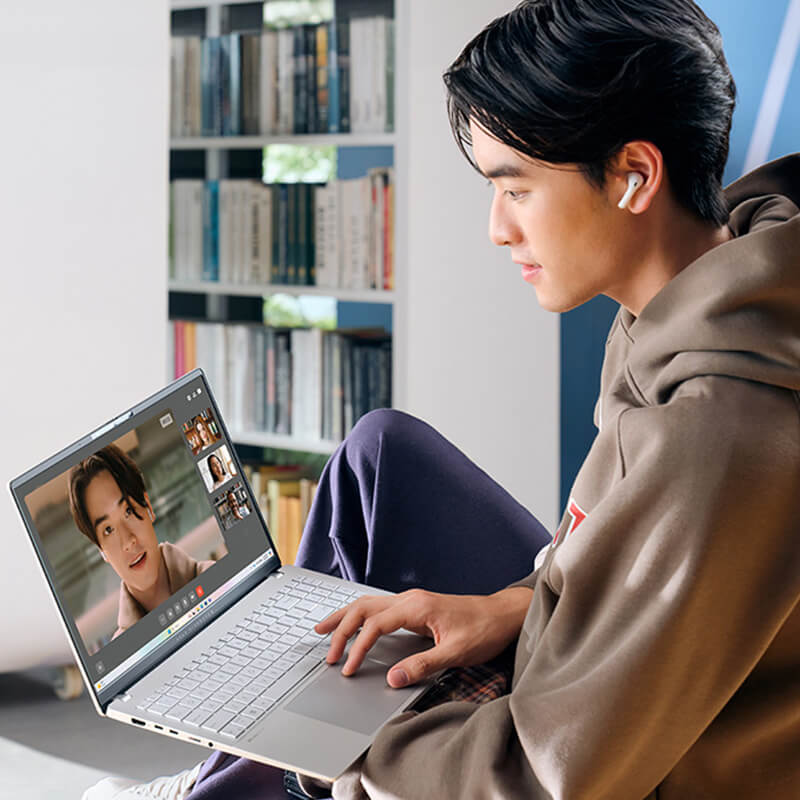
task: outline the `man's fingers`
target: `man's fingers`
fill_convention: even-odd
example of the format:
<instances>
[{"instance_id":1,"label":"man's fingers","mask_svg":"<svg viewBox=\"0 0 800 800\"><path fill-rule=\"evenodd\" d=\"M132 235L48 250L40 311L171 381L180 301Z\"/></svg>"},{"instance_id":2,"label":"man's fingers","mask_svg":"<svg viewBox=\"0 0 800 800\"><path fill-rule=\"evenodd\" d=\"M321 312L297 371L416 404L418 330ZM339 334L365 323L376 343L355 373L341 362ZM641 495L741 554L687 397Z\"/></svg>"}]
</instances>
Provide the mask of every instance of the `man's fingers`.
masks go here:
<instances>
[{"instance_id":1,"label":"man's fingers","mask_svg":"<svg viewBox=\"0 0 800 800\"><path fill-rule=\"evenodd\" d=\"M319 634L325 635L337 627L339 623L347 611L348 607L345 607L334 612L315 625L314 630Z\"/></svg>"},{"instance_id":2,"label":"man's fingers","mask_svg":"<svg viewBox=\"0 0 800 800\"><path fill-rule=\"evenodd\" d=\"M386 635L402 628L406 621L405 614L402 608L395 606L387 609L371 617L364 622L359 633L349 651L347 660L342 670L343 675L348 676L354 673L362 663L368 652L380 636Z\"/></svg>"},{"instance_id":3,"label":"man's fingers","mask_svg":"<svg viewBox=\"0 0 800 800\"><path fill-rule=\"evenodd\" d=\"M384 598L376 597L363 597L328 618L322 622L331 624L327 625L327 630L333 630L329 650L326 659L329 664L336 663L341 657L346 647L348 640L357 632L367 618L381 609L385 604ZM316 627L319 633L328 632L321 628L322 623ZM330 622L335 619L337 620L334 628Z\"/></svg>"},{"instance_id":4,"label":"man's fingers","mask_svg":"<svg viewBox=\"0 0 800 800\"><path fill-rule=\"evenodd\" d=\"M393 688L400 688L417 683L439 671L453 665L453 653L447 645L441 644L408 657L394 665L387 674L387 683Z\"/></svg>"}]
</instances>

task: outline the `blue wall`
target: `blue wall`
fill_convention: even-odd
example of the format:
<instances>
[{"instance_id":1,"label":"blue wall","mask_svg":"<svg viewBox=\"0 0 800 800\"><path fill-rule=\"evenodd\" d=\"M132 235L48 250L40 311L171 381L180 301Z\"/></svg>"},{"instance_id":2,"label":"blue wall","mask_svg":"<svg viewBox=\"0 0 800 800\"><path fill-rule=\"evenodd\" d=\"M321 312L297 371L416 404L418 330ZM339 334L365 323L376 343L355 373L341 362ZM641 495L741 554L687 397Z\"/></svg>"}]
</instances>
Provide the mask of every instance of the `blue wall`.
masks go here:
<instances>
[{"instance_id":1,"label":"blue wall","mask_svg":"<svg viewBox=\"0 0 800 800\"><path fill-rule=\"evenodd\" d=\"M726 184L738 178L742 172L778 41L786 19L791 0L699 0L698 4L721 30L727 59L737 85L738 101L734 114L729 161L725 174ZM601 296L580 308L563 315L561 319L560 441L561 445L561 507L565 507L571 485L596 433L591 419L599 385L600 369L607 332L618 305ZM767 161L800 149L800 59L796 56Z\"/></svg>"}]
</instances>

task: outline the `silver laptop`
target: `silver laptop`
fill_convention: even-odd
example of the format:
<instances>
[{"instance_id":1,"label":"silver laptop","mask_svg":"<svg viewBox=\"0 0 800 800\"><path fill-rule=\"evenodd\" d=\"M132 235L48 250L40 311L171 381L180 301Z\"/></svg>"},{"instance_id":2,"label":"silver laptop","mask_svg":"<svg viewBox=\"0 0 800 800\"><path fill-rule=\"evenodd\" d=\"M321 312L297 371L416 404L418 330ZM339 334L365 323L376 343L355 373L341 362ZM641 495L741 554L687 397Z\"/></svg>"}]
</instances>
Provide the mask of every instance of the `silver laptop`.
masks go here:
<instances>
[{"instance_id":1,"label":"silver laptop","mask_svg":"<svg viewBox=\"0 0 800 800\"><path fill-rule=\"evenodd\" d=\"M399 690L388 688L384 675L401 658L431 645L429 640L403 631L383 638L374 646L360 670L349 679L325 662L329 641L312 630L317 622L362 594L387 594L375 589L300 568L282 565L201 369L193 371L11 482L10 487L69 638L78 667L99 714L161 734L329 780L336 778L369 746L379 727L413 703L428 687L424 685Z\"/></svg>"}]
</instances>

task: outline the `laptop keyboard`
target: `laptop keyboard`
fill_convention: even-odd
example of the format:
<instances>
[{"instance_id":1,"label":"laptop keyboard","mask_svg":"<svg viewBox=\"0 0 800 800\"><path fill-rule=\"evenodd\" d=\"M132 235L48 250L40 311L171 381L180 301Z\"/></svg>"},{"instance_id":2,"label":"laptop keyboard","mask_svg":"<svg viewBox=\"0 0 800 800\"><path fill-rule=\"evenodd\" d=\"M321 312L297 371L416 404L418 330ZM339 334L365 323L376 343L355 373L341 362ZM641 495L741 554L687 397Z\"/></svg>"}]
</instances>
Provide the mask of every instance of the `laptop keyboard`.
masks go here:
<instances>
[{"instance_id":1,"label":"laptop keyboard","mask_svg":"<svg viewBox=\"0 0 800 800\"><path fill-rule=\"evenodd\" d=\"M137 706L165 719L167 723L186 723L230 739L236 739L261 718L288 692L326 657L330 636L319 636L312 627L335 610L355 600L362 592L328 584L325 580L302 576L291 580L231 630L222 636L199 657L191 662Z\"/></svg>"}]
</instances>

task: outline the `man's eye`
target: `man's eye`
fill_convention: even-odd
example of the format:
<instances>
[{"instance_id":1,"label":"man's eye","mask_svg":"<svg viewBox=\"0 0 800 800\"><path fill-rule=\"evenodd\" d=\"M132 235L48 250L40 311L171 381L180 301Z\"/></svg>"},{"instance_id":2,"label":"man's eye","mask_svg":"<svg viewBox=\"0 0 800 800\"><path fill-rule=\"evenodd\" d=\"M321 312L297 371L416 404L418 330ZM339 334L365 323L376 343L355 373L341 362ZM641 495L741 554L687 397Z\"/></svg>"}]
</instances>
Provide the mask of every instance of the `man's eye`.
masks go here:
<instances>
[{"instance_id":1,"label":"man's eye","mask_svg":"<svg viewBox=\"0 0 800 800\"><path fill-rule=\"evenodd\" d=\"M522 198L525 194L525 192L511 191L513 190L506 190L506 195L511 199L516 201Z\"/></svg>"},{"instance_id":2,"label":"man's eye","mask_svg":"<svg viewBox=\"0 0 800 800\"><path fill-rule=\"evenodd\" d=\"M103 529L103 534L106 536L110 536L114 531L113 527L111 526L105 526Z\"/></svg>"}]
</instances>

